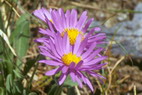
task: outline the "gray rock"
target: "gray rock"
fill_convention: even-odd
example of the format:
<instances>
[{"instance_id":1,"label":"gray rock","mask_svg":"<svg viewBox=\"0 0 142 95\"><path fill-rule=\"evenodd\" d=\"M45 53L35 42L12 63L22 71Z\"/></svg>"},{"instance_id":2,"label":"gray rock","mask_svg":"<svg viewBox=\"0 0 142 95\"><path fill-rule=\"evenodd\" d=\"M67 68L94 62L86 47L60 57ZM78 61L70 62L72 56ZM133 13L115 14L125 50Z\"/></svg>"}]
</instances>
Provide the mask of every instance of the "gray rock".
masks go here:
<instances>
[{"instance_id":1,"label":"gray rock","mask_svg":"<svg viewBox=\"0 0 142 95\"><path fill-rule=\"evenodd\" d=\"M114 36L115 31L118 30L114 39L116 39L114 40L120 44L117 44L113 45L112 52L116 55L124 55L128 54L132 56L137 58L141 58L142 56L142 13L136 13L135 12L134 17L132 21L128 21L120 23L119 23L115 26L109 29L108 30L107 32L108 36L112 37L113 34ZM140 3L136 6L135 11L142 11L142 3ZM111 36L110 34L111 32Z\"/></svg>"},{"instance_id":2,"label":"gray rock","mask_svg":"<svg viewBox=\"0 0 142 95\"><path fill-rule=\"evenodd\" d=\"M133 57L138 58L142 58L142 13L135 13L133 18L132 21L127 21L116 24L114 27L110 28L109 29L104 27L101 29L103 29L102 31L106 32L106 33L108 37L108 38L112 38L114 35L114 39L117 43L112 46L112 53L115 55L124 55L128 54L132 56ZM140 3L136 6L135 11L142 11L142 3ZM98 24L97 22L96 26ZM110 39L109 40L110 42Z\"/></svg>"},{"instance_id":3,"label":"gray rock","mask_svg":"<svg viewBox=\"0 0 142 95\"><path fill-rule=\"evenodd\" d=\"M142 20L142 13L138 13L134 14L134 16L133 21L137 21ZM142 11L142 3L140 3L136 6L135 11Z\"/></svg>"}]
</instances>

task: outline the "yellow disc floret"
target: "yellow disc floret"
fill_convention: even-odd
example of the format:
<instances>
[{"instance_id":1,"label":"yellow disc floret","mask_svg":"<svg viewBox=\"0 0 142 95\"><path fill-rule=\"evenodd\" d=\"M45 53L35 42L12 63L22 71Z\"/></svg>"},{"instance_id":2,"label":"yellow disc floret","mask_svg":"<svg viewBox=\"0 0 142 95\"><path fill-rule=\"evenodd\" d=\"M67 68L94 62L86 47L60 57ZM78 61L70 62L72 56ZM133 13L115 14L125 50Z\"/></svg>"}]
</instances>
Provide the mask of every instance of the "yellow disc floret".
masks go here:
<instances>
[{"instance_id":1,"label":"yellow disc floret","mask_svg":"<svg viewBox=\"0 0 142 95\"><path fill-rule=\"evenodd\" d=\"M52 23L53 23L53 20L52 19L48 20Z\"/></svg>"},{"instance_id":2,"label":"yellow disc floret","mask_svg":"<svg viewBox=\"0 0 142 95\"><path fill-rule=\"evenodd\" d=\"M81 61L81 57L76 56L75 54L69 53L68 54L64 54L62 57L62 60L65 65L70 65L73 61L75 64L79 64L77 63Z\"/></svg>"},{"instance_id":3,"label":"yellow disc floret","mask_svg":"<svg viewBox=\"0 0 142 95\"><path fill-rule=\"evenodd\" d=\"M78 29L72 28L69 29L67 28L63 30L65 31L61 33L63 34L60 35L64 36L64 33L67 32L70 42L71 45L74 45L76 41L76 37L77 38L79 34L83 35L82 32L81 33Z\"/></svg>"}]
</instances>

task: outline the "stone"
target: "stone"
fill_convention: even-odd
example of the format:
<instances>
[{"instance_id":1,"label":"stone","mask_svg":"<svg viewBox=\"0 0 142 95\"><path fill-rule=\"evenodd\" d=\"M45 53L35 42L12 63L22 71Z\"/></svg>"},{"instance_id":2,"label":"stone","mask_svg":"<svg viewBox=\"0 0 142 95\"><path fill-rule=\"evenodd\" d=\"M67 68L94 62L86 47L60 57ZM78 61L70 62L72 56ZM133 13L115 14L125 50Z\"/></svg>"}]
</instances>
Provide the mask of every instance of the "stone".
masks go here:
<instances>
[{"instance_id":1,"label":"stone","mask_svg":"<svg viewBox=\"0 0 142 95\"><path fill-rule=\"evenodd\" d=\"M110 40L114 35L114 39L116 43L117 44L113 44L112 47L112 53L115 55L127 55L127 54L132 56L133 57L138 58L142 58L142 13L136 13L135 13L133 18L132 21L127 21L121 22L110 28L103 27L102 30L102 31L106 33L108 37L108 41L112 41ZM140 3L136 6L135 11L140 11L142 12L142 3Z\"/></svg>"}]
</instances>

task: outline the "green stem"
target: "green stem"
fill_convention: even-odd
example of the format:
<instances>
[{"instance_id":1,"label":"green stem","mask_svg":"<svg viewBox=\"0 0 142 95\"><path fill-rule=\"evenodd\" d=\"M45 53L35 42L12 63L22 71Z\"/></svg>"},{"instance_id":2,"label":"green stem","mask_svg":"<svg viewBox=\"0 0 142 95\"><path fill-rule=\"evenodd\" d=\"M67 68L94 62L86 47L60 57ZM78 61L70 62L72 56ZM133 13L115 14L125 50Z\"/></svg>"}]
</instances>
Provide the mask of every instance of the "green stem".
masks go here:
<instances>
[{"instance_id":1,"label":"green stem","mask_svg":"<svg viewBox=\"0 0 142 95\"><path fill-rule=\"evenodd\" d=\"M34 70L32 74L31 78L29 82L28 89L30 90L32 84L33 78L35 74L38 67L39 63L37 62Z\"/></svg>"}]
</instances>

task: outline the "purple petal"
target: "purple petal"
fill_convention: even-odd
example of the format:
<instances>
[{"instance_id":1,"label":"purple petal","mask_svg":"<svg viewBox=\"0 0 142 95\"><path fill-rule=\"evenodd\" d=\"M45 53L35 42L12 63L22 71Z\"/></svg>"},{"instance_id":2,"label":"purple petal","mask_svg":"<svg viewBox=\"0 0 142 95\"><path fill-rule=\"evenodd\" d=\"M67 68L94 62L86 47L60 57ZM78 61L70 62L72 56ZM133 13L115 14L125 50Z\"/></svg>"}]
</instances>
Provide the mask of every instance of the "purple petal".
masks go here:
<instances>
[{"instance_id":1,"label":"purple petal","mask_svg":"<svg viewBox=\"0 0 142 95\"><path fill-rule=\"evenodd\" d=\"M67 66L63 66L62 71L62 73L67 73L69 68Z\"/></svg>"},{"instance_id":2,"label":"purple petal","mask_svg":"<svg viewBox=\"0 0 142 95\"><path fill-rule=\"evenodd\" d=\"M56 49L52 41L50 40L49 39L49 43L53 53L56 57L60 58L62 57L58 54Z\"/></svg>"},{"instance_id":3,"label":"purple petal","mask_svg":"<svg viewBox=\"0 0 142 95\"><path fill-rule=\"evenodd\" d=\"M82 66L83 62L84 61L80 61L76 66L75 69L77 69Z\"/></svg>"},{"instance_id":4,"label":"purple petal","mask_svg":"<svg viewBox=\"0 0 142 95\"><path fill-rule=\"evenodd\" d=\"M94 42L84 54L83 52L82 58L84 59L88 56L89 56L92 51L93 51L96 46L96 41L95 44Z\"/></svg>"},{"instance_id":5,"label":"purple petal","mask_svg":"<svg viewBox=\"0 0 142 95\"><path fill-rule=\"evenodd\" d=\"M84 11L80 17L79 21L78 22L76 27L77 27L80 31L83 26L87 18L86 13L87 15L87 11Z\"/></svg>"},{"instance_id":6,"label":"purple petal","mask_svg":"<svg viewBox=\"0 0 142 95\"><path fill-rule=\"evenodd\" d=\"M91 39L89 39L89 42L93 42L96 41L94 42L99 41L101 40L102 42L106 37L107 36L102 36L98 37L95 37Z\"/></svg>"},{"instance_id":7,"label":"purple petal","mask_svg":"<svg viewBox=\"0 0 142 95\"><path fill-rule=\"evenodd\" d=\"M35 10L33 13L34 15L45 22L46 22L46 18L47 19L51 20L51 14L48 12L49 11L44 8L40 8L42 9Z\"/></svg>"},{"instance_id":8,"label":"purple petal","mask_svg":"<svg viewBox=\"0 0 142 95\"><path fill-rule=\"evenodd\" d=\"M84 74L79 71L75 72L80 76L84 83L86 84L86 80Z\"/></svg>"},{"instance_id":9,"label":"purple petal","mask_svg":"<svg viewBox=\"0 0 142 95\"><path fill-rule=\"evenodd\" d=\"M46 37L41 37L43 38L39 38L34 41L37 42L42 43L48 40L50 38Z\"/></svg>"},{"instance_id":10,"label":"purple petal","mask_svg":"<svg viewBox=\"0 0 142 95\"><path fill-rule=\"evenodd\" d=\"M72 79L74 83L75 81L75 76L74 72L70 72L70 76Z\"/></svg>"},{"instance_id":11,"label":"purple petal","mask_svg":"<svg viewBox=\"0 0 142 95\"><path fill-rule=\"evenodd\" d=\"M65 80L67 76L66 74L62 74L59 79L59 85L63 84L63 83Z\"/></svg>"},{"instance_id":12,"label":"purple petal","mask_svg":"<svg viewBox=\"0 0 142 95\"><path fill-rule=\"evenodd\" d=\"M92 92L94 91L93 87L90 81L88 81L90 80L85 77L86 83L88 85Z\"/></svg>"},{"instance_id":13,"label":"purple petal","mask_svg":"<svg viewBox=\"0 0 142 95\"><path fill-rule=\"evenodd\" d=\"M43 51L39 53L45 56L49 57L53 59L56 59L57 61L57 57L56 57L52 55L48 52L47 51Z\"/></svg>"},{"instance_id":14,"label":"purple petal","mask_svg":"<svg viewBox=\"0 0 142 95\"><path fill-rule=\"evenodd\" d=\"M90 75L96 78L103 84L102 78L105 79L106 79L106 78L96 73L91 71L87 71Z\"/></svg>"},{"instance_id":15,"label":"purple petal","mask_svg":"<svg viewBox=\"0 0 142 95\"><path fill-rule=\"evenodd\" d=\"M55 26L56 30L60 32L62 28L62 24L60 20L62 20L59 18L61 18L58 12L54 11L51 12L53 23L54 21L53 25ZM60 24L59 25L59 23L60 23Z\"/></svg>"},{"instance_id":16,"label":"purple petal","mask_svg":"<svg viewBox=\"0 0 142 95\"><path fill-rule=\"evenodd\" d=\"M93 18L89 20L88 21L85 25L85 26L82 30L83 33L87 32L87 30L94 19Z\"/></svg>"},{"instance_id":17,"label":"purple petal","mask_svg":"<svg viewBox=\"0 0 142 95\"><path fill-rule=\"evenodd\" d=\"M85 74L83 74L78 71L77 73L80 75L84 83L88 85L92 92L93 91L94 91L93 87L91 83L88 78L83 75Z\"/></svg>"},{"instance_id":18,"label":"purple petal","mask_svg":"<svg viewBox=\"0 0 142 95\"><path fill-rule=\"evenodd\" d=\"M89 38L85 38L81 43L81 44L76 54L78 55L76 56L80 56L83 52L86 46L88 39Z\"/></svg>"},{"instance_id":19,"label":"purple petal","mask_svg":"<svg viewBox=\"0 0 142 95\"><path fill-rule=\"evenodd\" d=\"M78 36L74 45L73 54L76 54L78 50L81 43L81 38L82 40L81 35L78 35Z\"/></svg>"},{"instance_id":20,"label":"purple petal","mask_svg":"<svg viewBox=\"0 0 142 95\"><path fill-rule=\"evenodd\" d=\"M45 30L41 28L40 27L39 32L45 35L52 36L53 37L54 36L52 32L48 29Z\"/></svg>"},{"instance_id":21,"label":"purple petal","mask_svg":"<svg viewBox=\"0 0 142 95\"><path fill-rule=\"evenodd\" d=\"M103 68L103 66L107 64L108 63L102 63L104 64L100 64L88 66L83 66L78 70L82 71L93 70L99 70Z\"/></svg>"},{"instance_id":22,"label":"purple petal","mask_svg":"<svg viewBox=\"0 0 142 95\"><path fill-rule=\"evenodd\" d=\"M67 35L66 47L66 52L69 53L70 51L70 44L68 36Z\"/></svg>"},{"instance_id":23,"label":"purple petal","mask_svg":"<svg viewBox=\"0 0 142 95\"><path fill-rule=\"evenodd\" d=\"M55 31L54 30L53 23L52 25L51 21L47 20L47 25L48 23L49 28L53 34Z\"/></svg>"},{"instance_id":24,"label":"purple petal","mask_svg":"<svg viewBox=\"0 0 142 95\"><path fill-rule=\"evenodd\" d=\"M63 35L62 46L63 54L66 54L67 53L66 48L67 35L66 32L64 36Z\"/></svg>"},{"instance_id":25,"label":"purple petal","mask_svg":"<svg viewBox=\"0 0 142 95\"><path fill-rule=\"evenodd\" d=\"M64 30L66 27L66 25L65 18L66 20L65 15L63 9L60 9L61 19L61 21L63 25L62 26Z\"/></svg>"},{"instance_id":26,"label":"purple petal","mask_svg":"<svg viewBox=\"0 0 142 95\"><path fill-rule=\"evenodd\" d=\"M82 81L79 79L77 75L76 74L75 78L81 88L82 88L83 84L82 86Z\"/></svg>"},{"instance_id":27,"label":"purple petal","mask_svg":"<svg viewBox=\"0 0 142 95\"><path fill-rule=\"evenodd\" d=\"M69 66L70 69L73 70L74 70L75 66L75 63L73 61Z\"/></svg>"},{"instance_id":28,"label":"purple petal","mask_svg":"<svg viewBox=\"0 0 142 95\"><path fill-rule=\"evenodd\" d=\"M82 65L93 65L99 63L101 61L106 59L107 57L106 56L102 56L102 57L97 58L85 64Z\"/></svg>"},{"instance_id":29,"label":"purple petal","mask_svg":"<svg viewBox=\"0 0 142 95\"><path fill-rule=\"evenodd\" d=\"M72 27L76 27L75 26L77 22L77 11L74 9L72 9L71 14L70 20L70 24Z\"/></svg>"},{"instance_id":30,"label":"purple petal","mask_svg":"<svg viewBox=\"0 0 142 95\"><path fill-rule=\"evenodd\" d=\"M55 69L53 69L49 71L46 72L45 75L50 76L54 75L60 71L61 69L61 67Z\"/></svg>"},{"instance_id":31,"label":"purple petal","mask_svg":"<svg viewBox=\"0 0 142 95\"><path fill-rule=\"evenodd\" d=\"M66 20L66 27L70 27L69 24L70 24L69 20L70 22L70 10L67 10L65 14Z\"/></svg>"},{"instance_id":32,"label":"purple petal","mask_svg":"<svg viewBox=\"0 0 142 95\"><path fill-rule=\"evenodd\" d=\"M62 39L59 32L58 34L57 32L57 37L55 39L55 47L57 51L60 56L63 56L64 53L62 43Z\"/></svg>"},{"instance_id":33,"label":"purple petal","mask_svg":"<svg viewBox=\"0 0 142 95\"><path fill-rule=\"evenodd\" d=\"M94 29L92 29L87 33L88 34L84 37L89 38L89 37L92 33L93 35Z\"/></svg>"},{"instance_id":34,"label":"purple petal","mask_svg":"<svg viewBox=\"0 0 142 95\"><path fill-rule=\"evenodd\" d=\"M89 37L89 39L93 39L95 37L106 36L106 34L104 33L100 33L96 34L92 36Z\"/></svg>"},{"instance_id":35,"label":"purple petal","mask_svg":"<svg viewBox=\"0 0 142 95\"><path fill-rule=\"evenodd\" d=\"M100 48L94 51L94 52L84 59L85 64L86 63L92 60L94 60L94 58L104 49Z\"/></svg>"},{"instance_id":36,"label":"purple petal","mask_svg":"<svg viewBox=\"0 0 142 95\"><path fill-rule=\"evenodd\" d=\"M95 31L101 31L101 28L99 27L95 27Z\"/></svg>"},{"instance_id":37,"label":"purple petal","mask_svg":"<svg viewBox=\"0 0 142 95\"><path fill-rule=\"evenodd\" d=\"M38 62L43 63L44 63L51 66L62 66L63 64L62 63L51 60L41 60Z\"/></svg>"}]
</instances>

